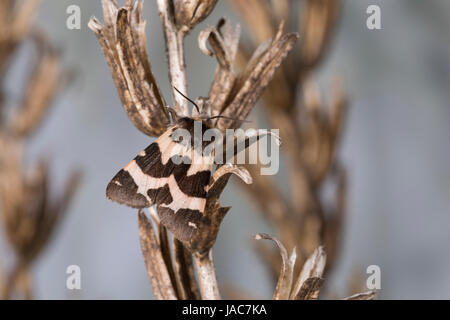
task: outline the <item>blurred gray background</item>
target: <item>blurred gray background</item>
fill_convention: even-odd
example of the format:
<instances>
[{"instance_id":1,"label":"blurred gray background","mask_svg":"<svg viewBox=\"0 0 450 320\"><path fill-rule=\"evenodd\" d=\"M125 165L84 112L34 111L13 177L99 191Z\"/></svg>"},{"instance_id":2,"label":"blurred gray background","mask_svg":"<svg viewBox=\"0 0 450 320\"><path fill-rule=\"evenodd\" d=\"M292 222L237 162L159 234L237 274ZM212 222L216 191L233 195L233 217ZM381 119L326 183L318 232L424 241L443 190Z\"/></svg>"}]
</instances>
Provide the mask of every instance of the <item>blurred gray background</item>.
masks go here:
<instances>
[{"instance_id":1,"label":"blurred gray background","mask_svg":"<svg viewBox=\"0 0 450 320\"><path fill-rule=\"evenodd\" d=\"M381 267L381 298L389 299L412 298L450 298L450 151L448 139L450 135L450 1L436 0L402 0L392 1L346 0L343 6L337 34L330 52L318 75L324 89L329 83L329 78L337 73L343 77L351 104L340 154L342 161L348 168L350 181L349 206L339 263L328 279L335 294L342 295L353 272L364 274L368 265L375 264ZM65 219L50 245L34 266L35 298L44 299L146 299L152 297L140 250L135 211L105 200L105 187L114 174L152 140L137 131L127 118L122 108L101 50L93 33L87 27L88 19L94 15L102 20L100 1L84 0L44 0L37 18L37 25L45 29L53 42L63 49L64 62L77 70L77 80L60 96L45 123L31 142L28 162L32 163L42 155L52 158L54 187L56 193L71 168L81 168L84 173L83 183ZM234 206L223 223L214 251L219 282L236 285L260 298L270 298L273 288L265 268L251 247L252 235L258 232L272 232L235 185L229 184L221 203ZM201 28L213 24L223 15L238 21L224 1L220 1L212 15L186 39L187 68L190 97L206 95L215 67L214 60L201 54L197 47L196 35ZM170 102L163 37L155 2L146 0L144 14L147 21L148 46L153 70L166 98ZM74 292L66 290L66 267L72 264L80 265L82 272L82 290ZM366 28L366 9L371 3L380 5L382 12L382 30L370 31ZM82 12L82 30L66 29L66 7L72 4L80 5ZM9 89L12 95L19 95L23 78L23 66L20 62L10 73ZM4 267L10 266L12 257L2 236L0 246ZM20 55L27 56L26 46Z\"/></svg>"}]
</instances>

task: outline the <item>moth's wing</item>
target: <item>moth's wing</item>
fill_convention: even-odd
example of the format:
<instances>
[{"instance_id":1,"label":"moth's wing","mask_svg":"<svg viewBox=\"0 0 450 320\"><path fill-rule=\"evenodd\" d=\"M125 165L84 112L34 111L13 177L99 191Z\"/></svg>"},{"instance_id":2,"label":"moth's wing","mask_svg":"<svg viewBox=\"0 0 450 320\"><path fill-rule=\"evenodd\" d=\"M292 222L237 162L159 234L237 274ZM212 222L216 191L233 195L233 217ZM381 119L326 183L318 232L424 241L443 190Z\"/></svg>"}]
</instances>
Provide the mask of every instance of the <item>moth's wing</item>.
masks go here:
<instances>
[{"instance_id":1,"label":"moth's wing","mask_svg":"<svg viewBox=\"0 0 450 320\"><path fill-rule=\"evenodd\" d=\"M113 201L135 208L144 208L149 207L156 203L163 203L170 200L170 195L167 183L169 177L175 168L175 164L165 156L177 152L178 145L171 140L170 135L173 129L169 129L153 143L139 154L121 170L117 173L107 186L106 193L107 198Z\"/></svg>"},{"instance_id":2,"label":"moth's wing","mask_svg":"<svg viewBox=\"0 0 450 320\"><path fill-rule=\"evenodd\" d=\"M158 204L157 211L163 225L167 227L180 241L189 241L204 219L207 193L206 188L209 184L214 157L212 154L210 157L202 157L201 161L195 160L187 167L177 166L174 171L168 184L173 201L169 203L162 203Z\"/></svg>"},{"instance_id":3,"label":"moth's wing","mask_svg":"<svg viewBox=\"0 0 450 320\"><path fill-rule=\"evenodd\" d=\"M214 158L214 154L205 157L190 146L183 145L172 140L171 134L176 127L167 131L119 172L108 185L106 194L109 199L134 208L145 208L156 204L161 223L165 226L181 241L189 241L203 219L206 203L206 188L209 182ZM190 162L173 163L173 156L190 158Z\"/></svg>"}]
</instances>

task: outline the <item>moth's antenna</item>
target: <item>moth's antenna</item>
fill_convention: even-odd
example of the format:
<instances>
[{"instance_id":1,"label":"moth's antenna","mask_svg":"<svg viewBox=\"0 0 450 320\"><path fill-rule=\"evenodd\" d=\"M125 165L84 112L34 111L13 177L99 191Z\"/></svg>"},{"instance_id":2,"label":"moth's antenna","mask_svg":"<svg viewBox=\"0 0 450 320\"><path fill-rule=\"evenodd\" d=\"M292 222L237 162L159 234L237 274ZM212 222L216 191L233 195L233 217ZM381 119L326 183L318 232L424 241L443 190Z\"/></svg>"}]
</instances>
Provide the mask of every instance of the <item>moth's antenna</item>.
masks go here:
<instances>
[{"instance_id":1,"label":"moth's antenna","mask_svg":"<svg viewBox=\"0 0 450 320\"><path fill-rule=\"evenodd\" d=\"M185 95L181 92L175 87L173 87L177 92L187 100L193 104L196 108L197 112L200 113L198 105L192 100Z\"/></svg>"},{"instance_id":2,"label":"moth's antenna","mask_svg":"<svg viewBox=\"0 0 450 320\"><path fill-rule=\"evenodd\" d=\"M253 121L242 119L238 119L234 118L221 115L216 115L218 116L214 116L207 119L210 120L214 119L221 118L232 120L244 122L249 123Z\"/></svg>"}]
</instances>

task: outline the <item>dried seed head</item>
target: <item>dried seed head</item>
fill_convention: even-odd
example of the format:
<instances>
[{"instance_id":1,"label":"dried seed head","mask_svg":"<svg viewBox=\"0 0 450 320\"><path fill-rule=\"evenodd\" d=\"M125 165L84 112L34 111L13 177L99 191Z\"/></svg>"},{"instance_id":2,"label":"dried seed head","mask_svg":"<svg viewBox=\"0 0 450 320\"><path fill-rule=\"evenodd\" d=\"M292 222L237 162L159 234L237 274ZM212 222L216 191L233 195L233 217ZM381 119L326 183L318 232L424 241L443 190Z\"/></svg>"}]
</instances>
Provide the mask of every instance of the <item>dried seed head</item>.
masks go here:
<instances>
[{"instance_id":1,"label":"dried seed head","mask_svg":"<svg viewBox=\"0 0 450 320\"><path fill-rule=\"evenodd\" d=\"M168 118L164 99L154 77L148 57L146 47L145 22L142 18L143 1L137 1L134 6L128 1L125 7L119 8L114 0L103 0L104 26L95 17L91 19L88 25L94 31L103 50L123 106L131 122L142 132L150 136L159 136L165 131Z\"/></svg>"},{"instance_id":2,"label":"dried seed head","mask_svg":"<svg viewBox=\"0 0 450 320\"><path fill-rule=\"evenodd\" d=\"M184 32L188 32L196 26L199 23L203 21L213 10L218 0L177 0L175 4L175 17L178 29Z\"/></svg>"}]
</instances>

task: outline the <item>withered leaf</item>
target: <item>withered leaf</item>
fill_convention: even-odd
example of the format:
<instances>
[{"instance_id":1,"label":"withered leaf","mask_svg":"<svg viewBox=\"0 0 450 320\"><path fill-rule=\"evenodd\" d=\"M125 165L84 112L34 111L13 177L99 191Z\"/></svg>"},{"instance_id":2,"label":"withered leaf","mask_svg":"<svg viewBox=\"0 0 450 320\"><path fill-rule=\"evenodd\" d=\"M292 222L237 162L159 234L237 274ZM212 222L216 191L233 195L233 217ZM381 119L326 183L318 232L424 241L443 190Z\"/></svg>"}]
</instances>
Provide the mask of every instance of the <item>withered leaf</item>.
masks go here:
<instances>
[{"instance_id":1,"label":"withered leaf","mask_svg":"<svg viewBox=\"0 0 450 320\"><path fill-rule=\"evenodd\" d=\"M196 25L201 22L211 13L215 6L218 0L177 0L175 3L175 18L178 28L186 32L190 30Z\"/></svg>"}]
</instances>

